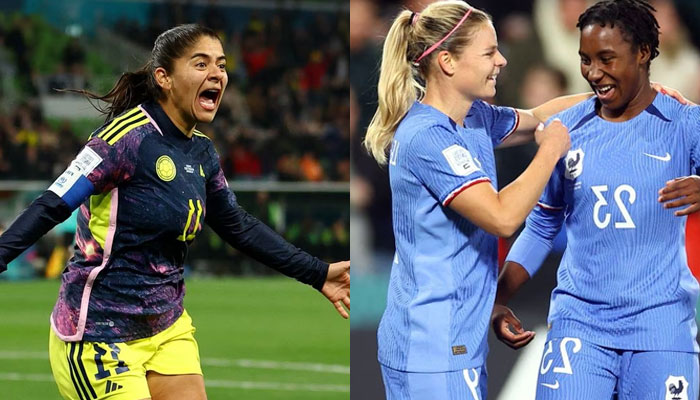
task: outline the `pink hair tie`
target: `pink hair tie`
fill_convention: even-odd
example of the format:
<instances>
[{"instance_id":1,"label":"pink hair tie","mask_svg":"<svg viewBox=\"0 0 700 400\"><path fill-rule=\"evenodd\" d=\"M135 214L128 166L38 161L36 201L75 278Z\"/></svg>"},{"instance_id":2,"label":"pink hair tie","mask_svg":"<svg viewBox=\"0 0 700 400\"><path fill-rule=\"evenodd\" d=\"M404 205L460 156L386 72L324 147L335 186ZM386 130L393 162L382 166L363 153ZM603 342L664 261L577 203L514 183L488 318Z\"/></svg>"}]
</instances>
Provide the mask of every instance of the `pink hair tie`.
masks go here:
<instances>
[{"instance_id":1,"label":"pink hair tie","mask_svg":"<svg viewBox=\"0 0 700 400\"><path fill-rule=\"evenodd\" d=\"M418 13L412 12L411 17L410 25L414 25L416 22L420 14Z\"/></svg>"},{"instance_id":2,"label":"pink hair tie","mask_svg":"<svg viewBox=\"0 0 700 400\"><path fill-rule=\"evenodd\" d=\"M446 34L443 38L433 45L424 52L413 62L414 66L419 66L419 62L437 48L448 38L456 31L467 18L469 16L473 9L469 8L465 14L452 30Z\"/></svg>"}]
</instances>

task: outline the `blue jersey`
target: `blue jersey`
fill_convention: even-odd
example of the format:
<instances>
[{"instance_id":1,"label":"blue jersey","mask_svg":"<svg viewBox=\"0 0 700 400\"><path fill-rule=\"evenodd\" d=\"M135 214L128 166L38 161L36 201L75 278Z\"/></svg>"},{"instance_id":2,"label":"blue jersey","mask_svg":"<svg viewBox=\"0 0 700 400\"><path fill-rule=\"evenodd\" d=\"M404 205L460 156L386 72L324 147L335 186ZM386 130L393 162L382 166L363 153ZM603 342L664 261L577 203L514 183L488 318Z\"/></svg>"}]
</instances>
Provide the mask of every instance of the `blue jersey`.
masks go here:
<instances>
[{"instance_id":1,"label":"blue jersey","mask_svg":"<svg viewBox=\"0 0 700 400\"><path fill-rule=\"evenodd\" d=\"M552 294L549 318L551 337L579 337L601 346L624 350L697 352L695 310L699 286L689 271L685 248L685 218L675 217L672 209L664 209L658 201L658 191L668 180L692 173L700 164L700 107L683 106L667 96L657 95L653 103L637 116L626 122L609 122L598 116L595 111L596 99L592 98L557 115L570 130L572 146L567 156L559 162L537 208L529 216L526 228L507 258L523 265L532 276L546 255L544 249L562 225L566 224L568 244L558 271L558 284Z\"/></svg>"},{"instance_id":2,"label":"blue jersey","mask_svg":"<svg viewBox=\"0 0 700 400\"><path fill-rule=\"evenodd\" d=\"M449 208L449 203L457 194L476 183L487 182L496 186L496 176L493 147L517 127L517 114L514 109L494 107L477 100L464 121L464 128L451 121L446 115L427 105L417 103L413 105L396 130L389 160L389 168L393 207L393 222L397 250L392 269L386 309L378 330L379 362L395 370L417 372L444 372L482 366L487 350L486 335L494 299L497 270L497 239Z\"/></svg>"}]
</instances>

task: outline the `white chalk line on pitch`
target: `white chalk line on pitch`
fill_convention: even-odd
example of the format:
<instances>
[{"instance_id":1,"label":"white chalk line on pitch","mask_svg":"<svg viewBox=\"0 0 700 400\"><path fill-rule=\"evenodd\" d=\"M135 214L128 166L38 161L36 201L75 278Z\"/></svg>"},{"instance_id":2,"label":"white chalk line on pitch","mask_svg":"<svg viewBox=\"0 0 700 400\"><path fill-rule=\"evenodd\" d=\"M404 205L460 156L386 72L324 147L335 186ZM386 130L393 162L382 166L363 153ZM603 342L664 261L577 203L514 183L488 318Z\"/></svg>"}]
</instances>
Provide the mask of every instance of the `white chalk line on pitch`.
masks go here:
<instances>
[{"instance_id":1,"label":"white chalk line on pitch","mask_svg":"<svg viewBox=\"0 0 700 400\"><path fill-rule=\"evenodd\" d=\"M521 354L511 370L497 400L507 400L515 398L522 399L535 399L537 386L537 380L540 369L540 362L545 344L547 335L547 327L543 325L534 327L536 334L535 339L524 348L520 350Z\"/></svg>"},{"instance_id":2,"label":"white chalk line on pitch","mask_svg":"<svg viewBox=\"0 0 700 400\"><path fill-rule=\"evenodd\" d=\"M205 379L205 386L216 388L228 388L256 390L297 391L330 392L349 392L351 388L347 385L317 384L303 384L276 382L235 381L223 380L211 380ZM49 374L32 374L10 373L0 373L0 381L22 381L45 382L54 382L53 376Z\"/></svg>"},{"instance_id":3,"label":"white chalk line on pitch","mask_svg":"<svg viewBox=\"0 0 700 400\"><path fill-rule=\"evenodd\" d=\"M350 367L343 365L316 363L296 362L292 362L265 360L239 359L205 358L201 358L201 362L203 366L218 367L233 367L257 369L271 369L278 370L301 371L319 372L324 373L350 374ZM48 354L41 352L0 351L0 359L48 359Z\"/></svg>"}]
</instances>

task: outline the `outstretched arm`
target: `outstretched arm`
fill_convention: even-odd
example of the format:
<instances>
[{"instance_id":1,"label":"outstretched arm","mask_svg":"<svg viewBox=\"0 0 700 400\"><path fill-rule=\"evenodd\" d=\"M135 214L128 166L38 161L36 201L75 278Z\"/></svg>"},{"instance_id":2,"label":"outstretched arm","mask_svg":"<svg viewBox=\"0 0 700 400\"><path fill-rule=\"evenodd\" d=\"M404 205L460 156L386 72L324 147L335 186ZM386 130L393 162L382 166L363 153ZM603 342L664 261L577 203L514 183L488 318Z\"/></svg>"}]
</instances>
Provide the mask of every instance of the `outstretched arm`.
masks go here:
<instances>
[{"instance_id":1,"label":"outstretched arm","mask_svg":"<svg viewBox=\"0 0 700 400\"><path fill-rule=\"evenodd\" d=\"M0 272L4 271L8 263L33 244L56 225L67 219L79 205L95 192L103 192L109 190L132 174L131 169L134 163L118 162L122 159L129 160L134 151L122 141L113 146L98 138L92 138L60 177L19 216L0 238Z\"/></svg>"},{"instance_id":2,"label":"outstretched arm","mask_svg":"<svg viewBox=\"0 0 700 400\"><path fill-rule=\"evenodd\" d=\"M326 298L333 304L337 311L343 318L348 319L349 315L348 311L350 308L350 261L343 261L341 262L333 263L329 265L328 273L326 281L321 291Z\"/></svg>"},{"instance_id":3,"label":"outstretched arm","mask_svg":"<svg viewBox=\"0 0 700 400\"><path fill-rule=\"evenodd\" d=\"M0 272L6 271L8 262L10 262L33 244L56 225L67 219L71 214L73 209L63 200L57 195L50 191L46 191L34 201L29 206L12 224L0 237Z\"/></svg>"},{"instance_id":4,"label":"outstretched arm","mask_svg":"<svg viewBox=\"0 0 700 400\"><path fill-rule=\"evenodd\" d=\"M322 293L334 306L343 318L347 318L348 314L343 305L349 307L349 261L331 264L324 262L289 243L272 229L248 213L238 205L235 195L228 187L225 177L218 163L218 156L213 153L212 160L216 162L211 165L216 171L207 182L206 216L204 221L227 243L251 257L283 274L310 285Z\"/></svg>"}]
</instances>

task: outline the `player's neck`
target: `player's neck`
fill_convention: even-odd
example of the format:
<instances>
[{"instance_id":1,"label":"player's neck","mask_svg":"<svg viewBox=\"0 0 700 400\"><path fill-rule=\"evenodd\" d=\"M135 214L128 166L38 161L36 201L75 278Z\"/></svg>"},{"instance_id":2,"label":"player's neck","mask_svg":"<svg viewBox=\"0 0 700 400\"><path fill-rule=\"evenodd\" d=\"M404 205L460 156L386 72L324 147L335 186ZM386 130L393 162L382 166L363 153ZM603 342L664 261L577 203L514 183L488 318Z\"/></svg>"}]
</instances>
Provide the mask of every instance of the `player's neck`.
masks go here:
<instances>
[{"instance_id":1,"label":"player's neck","mask_svg":"<svg viewBox=\"0 0 700 400\"><path fill-rule=\"evenodd\" d=\"M193 132L195 128L196 123L188 123L186 118L182 114L180 110L168 99L160 100L159 103L163 110L180 132L189 138L193 137Z\"/></svg>"},{"instance_id":2,"label":"player's neck","mask_svg":"<svg viewBox=\"0 0 700 400\"><path fill-rule=\"evenodd\" d=\"M421 102L434 108L448 116L454 122L460 126L464 126L464 120L470 109L473 101L464 97L451 87L446 87L442 85L432 85L427 84L426 92Z\"/></svg>"},{"instance_id":3,"label":"player's neck","mask_svg":"<svg viewBox=\"0 0 700 400\"><path fill-rule=\"evenodd\" d=\"M610 109L602 106L599 111L599 115L605 120L613 122L622 122L630 120L643 112L653 101L657 93L650 85L651 84L647 81L644 83L640 84L639 88L634 96L627 105L616 110Z\"/></svg>"}]
</instances>

